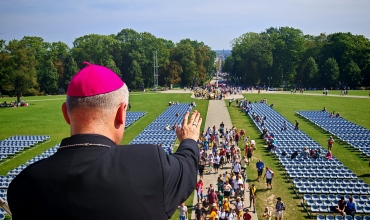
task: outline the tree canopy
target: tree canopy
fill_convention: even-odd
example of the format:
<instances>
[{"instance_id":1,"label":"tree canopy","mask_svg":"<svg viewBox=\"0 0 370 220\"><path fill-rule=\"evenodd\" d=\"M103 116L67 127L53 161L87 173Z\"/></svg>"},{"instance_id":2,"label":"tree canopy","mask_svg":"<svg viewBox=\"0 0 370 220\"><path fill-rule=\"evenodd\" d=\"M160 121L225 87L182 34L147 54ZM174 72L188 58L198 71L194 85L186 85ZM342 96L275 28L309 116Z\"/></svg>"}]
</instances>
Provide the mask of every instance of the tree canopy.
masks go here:
<instances>
[{"instance_id":1,"label":"tree canopy","mask_svg":"<svg viewBox=\"0 0 370 220\"><path fill-rule=\"evenodd\" d=\"M335 33L327 35L323 33L318 36L304 35L301 30L289 27L281 27L277 28L271 27L260 33L249 32L240 36L231 41L232 49L232 54L226 59L223 70L229 73L233 77L241 78L246 82L246 86L251 85L268 85L268 79L272 77L271 86L284 86L312 88L334 88L370 86L370 40L361 35L354 35L350 33Z\"/></svg>"},{"instance_id":2,"label":"tree canopy","mask_svg":"<svg viewBox=\"0 0 370 220\"><path fill-rule=\"evenodd\" d=\"M62 42L45 42L41 37L27 36L20 40L14 40L7 43L0 39L0 93L12 95L20 94L29 95L50 94L65 93L72 76L84 67L84 61L105 66L113 70L127 84L130 89L136 89L140 87L153 87L154 83L153 63L153 52L157 51L159 79L160 85L177 84L188 86L205 83L215 73L214 61L217 55L209 46L195 40L185 39L177 43L157 37L147 32L139 33L132 29L123 29L118 34L105 35L91 34L82 36L75 39L72 48Z\"/></svg>"}]
</instances>

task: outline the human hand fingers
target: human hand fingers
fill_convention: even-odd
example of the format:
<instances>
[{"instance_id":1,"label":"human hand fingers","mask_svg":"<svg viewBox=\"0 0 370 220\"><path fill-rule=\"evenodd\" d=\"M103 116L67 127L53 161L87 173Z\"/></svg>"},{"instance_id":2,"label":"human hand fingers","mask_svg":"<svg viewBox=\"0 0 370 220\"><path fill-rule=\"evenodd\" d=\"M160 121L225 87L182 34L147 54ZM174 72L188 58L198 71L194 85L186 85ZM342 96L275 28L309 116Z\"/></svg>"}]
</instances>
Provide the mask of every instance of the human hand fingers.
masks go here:
<instances>
[{"instance_id":1,"label":"human hand fingers","mask_svg":"<svg viewBox=\"0 0 370 220\"><path fill-rule=\"evenodd\" d=\"M186 124L187 126L188 121L189 111L187 111L184 116L182 126L183 128Z\"/></svg>"},{"instance_id":2,"label":"human hand fingers","mask_svg":"<svg viewBox=\"0 0 370 220\"><path fill-rule=\"evenodd\" d=\"M195 119L197 115L198 113L199 115L199 113L196 109L192 114L189 121L188 125L191 125L189 126L193 125L194 121L195 123Z\"/></svg>"}]
</instances>

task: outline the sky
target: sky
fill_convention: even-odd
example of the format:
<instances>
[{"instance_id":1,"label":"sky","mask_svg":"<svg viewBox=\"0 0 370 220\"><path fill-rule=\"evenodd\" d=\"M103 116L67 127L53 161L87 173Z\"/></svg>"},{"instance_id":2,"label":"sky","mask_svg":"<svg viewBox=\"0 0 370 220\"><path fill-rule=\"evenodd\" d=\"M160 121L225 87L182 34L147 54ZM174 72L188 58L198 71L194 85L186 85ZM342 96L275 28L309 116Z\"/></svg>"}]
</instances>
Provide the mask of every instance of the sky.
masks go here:
<instances>
[{"instance_id":1,"label":"sky","mask_svg":"<svg viewBox=\"0 0 370 220\"><path fill-rule=\"evenodd\" d=\"M231 49L230 41L250 31L260 33L271 27L292 27L302 30L304 34L317 35L324 33L348 32L370 38L370 0L260 0L256 1L248 0L155 0L60 0L56 1L48 0L0 0L0 38L5 40L20 39L26 36L38 36L49 42L61 41L71 46L76 38L89 34L116 34L127 27L139 32L148 32L157 37L178 42L182 39L189 38L193 40L202 41L214 50Z\"/></svg>"}]
</instances>

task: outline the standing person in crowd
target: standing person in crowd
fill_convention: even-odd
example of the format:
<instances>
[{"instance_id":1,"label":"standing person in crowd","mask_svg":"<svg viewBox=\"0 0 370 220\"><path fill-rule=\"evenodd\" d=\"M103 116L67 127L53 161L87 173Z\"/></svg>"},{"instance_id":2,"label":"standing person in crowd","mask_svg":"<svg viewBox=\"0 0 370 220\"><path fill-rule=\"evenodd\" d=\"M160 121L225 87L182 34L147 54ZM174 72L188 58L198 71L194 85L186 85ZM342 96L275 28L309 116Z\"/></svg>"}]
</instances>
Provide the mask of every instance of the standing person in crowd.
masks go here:
<instances>
[{"instance_id":1,"label":"standing person in crowd","mask_svg":"<svg viewBox=\"0 0 370 220\"><path fill-rule=\"evenodd\" d=\"M237 147L240 139L240 137L239 133L236 132L234 136L234 140Z\"/></svg>"},{"instance_id":2,"label":"standing person in crowd","mask_svg":"<svg viewBox=\"0 0 370 220\"><path fill-rule=\"evenodd\" d=\"M256 166L258 174L257 181L259 182L263 172L264 168L264 163L259 159L256 164Z\"/></svg>"},{"instance_id":3,"label":"standing person in crowd","mask_svg":"<svg viewBox=\"0 0 370 220\"><path fill-rule=\"evenodd\" d=\"M220 191L218 191L217 194L218 198L217 196L218 200L218 205L220 211L223 205L224 196L222 192Z\"/></svg>"},{"instance_id":4,"label":"standing person in crowd","mask_svg":"<svg viewBox=\"0 0 370 220\"><path fill-rule=\"evenodd\" d=\"M235 203L235 208L238 219L241 219L243 213L244 203L241 199L241 197L237 197Z\"/></svg>"},{"instance_id":5,"label":"standing person in crowd","mask_svg":"<svg viewBox=\"0 0 370 220\"><path fill-rule=\"evenodd\" d=\"M253 203L254 210L254 214L256 210L256 208L255 204L257 197L257 189L255 185L253 184L249 187L250 195L250 207L249 205L250 209Z\"/></svg>"},{"instance_id":6,"label":"standing person in crowd","mask_svg":"<svg viewBox=\"0 0 370 220\"><path fill-rule=\"evenodd\" d=\"M187 206L185 206L184 202L180 204L182 205L180 207L179 205L180 213L180 220L187 220L188 218L188 211Z\"/></svg>"},{"instance_id":7,"label":"standing person in crowd","mask_svg":"<svg viewBox=\"0 0 370 220\"><path fill-rule=\"evenodd\" d=\"M242 172L246 170L247 163L247 159L246 156L243 156L241 160L240 159L241 170Z\"/></svg>"},{"instance_id":8,"label":"standing person in crowd","mask_svg":"<svg viewBox=\"0 0 370 220\"><path fill-rule=\"evenodd\" d=\"M226 198L224 198L223 203L223 207L225 210L225 212L229 214L230 212L230 204L228 199Z\"/></svg>"},{"instance_id":9,"label":"standing person in crowd","mask_svg":"<svg viewBox=\"0 0 370 220\"><path fill-rule=\"evenodd\" d=\"M202 178L200 178L196 185L196 189L197 193L198 203L202 200L203 200L203 183Z\"/></svg>"},{"instance_id":10,"label":"standing person in crowd","mask_svg":"<svg viewBox=\"0 0 370 220\"><path fill-rule=\"evenodd\" d=\"M213 163L215 174L219 173L218 172L218 171L220 164L221 159L218 153L216 153L214 157L214 163Z\"/></svg>"},{"instance_id":11,"label":"standing person in crowd","mask_svg":"<svg viewBox=\"0 0 370 220\"><path fill-rule=\"evenodd\" d=\"M223 185L225 184L222 174L220 174L217 180L218 191L223 192Z\"/></svg>"},{"instance_id":12,"label":"standing person in crowd","mask_svg":"<svg viewBox=\"0 0 370 220\"><path fill-rule=\"evenodd\" d=\"M299 123L296 119L295 121L295 126L294 130L299 130Z\"/></svg>"},{"instance_id":13,"label":"standing person in crowd","mask_svg":"<svg viewBox=\"0 0 370 220\"><path fill-rule=\"evenodd\" d=\"M85 63L87 66L78 72L71 80L68 87L66 101L62 106L62 112L65 120L70 126L70 137L63 139L57 152L53 155L29 166L13 179L7 191L7 197L14 219L121 219L167 219L171 217L179 205L186 200L194 189L197 178L197 167L199 158L198 139L202 120L198 111L194 111L189 119L189 111L184 116L181 128L176 129L176 135L181 144L175 154L169 155L159 146L147 144L133 146L129 145L120 146L125 130L126 114L129 97L128 88L116 73L106 67ZM141 155L139 160L133 155ZM98 191L100 196L95 196Z\"/></svg>"},{"instance_id":14,"label":"standing person in crowd","mask_svg":"<svg viewBox=\"0 0 370 220\"><path fill-rule=\"evenodd\" d=\"M202 178L203 178L204 171L205 167L205 162L202 158L199 162L198 170L199 174L199 177Z\"/></svg>"},{"instance_id":15,"label":"standing person in crowd","mask_svg":"<svg viewBox=\"0 0 370 220\"><path fill-rule=\"evenodd\" d=\"M249 209L247 208L245 213L243 215L243 220L251 220L252 219L252 215L249 213Z\"/></svg>"},{"instance_id":16,"label":"standing person in crowd","mask_svg":"<svg viewBox=\"0 0 370 220\"><path fill-rule=\"evenodd\" d=\"M211 189L210 192L207 197L208 203L211 207L212 205L213 204L218 204L218 199L217 195L214 190L215 189Z\"/></svg>"},{"instance_id":17,"label":"standing person in crowd","mask_svg":"<svg viewBox=\"0 0 370 220\"><path fill-rule=\"evenodd\" d=\"M228 220L236 220L237 218L236 210L234 209L235 210L230 210L230 211L228 215Z\"/></svg>"},{"instance_id":18,"label":"standing person in crowd","mask_svg":"<svg viewBox=\"0 0 370 220\"><path fill-rule=\"evenodd\" d=\"M266 171L264 176L263 179L267 178L266 179L267 190L268 189L272 189L272 180L274 176L274 173L270 168L266 167Z\"/></svg>"},{"instance_id":19,"label":"standing person in crowd","mask_svg":"<svg viewBox=\"0 0 370 220\"><path fill-rule=\"evenodd\" d=\"M261 219L266 220L271 220L272 214L270 210L269 211L269 207L266 206L264 212L262 216L263 218Z\"/></svg>"},{"instance_id":20,"label":"standing person in crowd","mask_svg":"<svg viewBox=\"0 0 370 220\"><path fill-rule=\"evenodd\" d=\"M251 145L247 148L246 149L247 163L247 165L250 165L251 160L254 150L252 145Z\"/></svg>"},{"instance_id":21,"label":"standing person in crowd","mask_svg":"<svg viewBox=\"0 0 370 220\"><path fill-rule=\"evenodd\" d=\"M229 181L226 181L226 182L223 187L224 197L228 199L228 201L230 201L230 197L232 188L231 183L230 185Z\"/></svg>"},{"instance_id":22,"label":"standing person in crowd","mask_svg":"<svg viewBox=\"0 0 370 220\"><path fill-rule=\"evenodd\" d=\"M227 220L228 213L226 212L225 208L221 208L221 212L220 210L218 214L219 216L219 220Z\"/></svg>"},{"instance_id":23,"label":"standing person in crowd","mask_svg":"<svg viewBox=\"0 0 370 220\"><path fill-rule=\"evenodd\" d=\"M206 216L207 211L204 208L201 203L198 203L197 208L195 211L196 220L204 220Z\"/></svg>"},{"instance_id":24,"label":"standing person in crowd","mask_svg":"<svg viewBox=\"0 0 370 220\"><path fill-rule=\"evenodd\" d=\"M241 171L241 166L239 162L240 161L236 161L233 167L233 172L235 175L239 175L239 174Z\"/></svg>"},{"instance_id":25,"label":"standing person in crowd","mask_svg":"<svg viewBox=\"0 0 370 220\"><path fill-rule=\"evenodd\" d=\"M328 143L328 150L330 150L331 152L334 142L334 140L332 136L331 135L327 141Z\"/></svg>"},{"instance_id":26,"label":"standing person in crowd","mask_svg":"<svg viewBox=\"0 0 370 220\"><path fill-rule=\"evenodd\" d=\"M215 203L211 205L211 211L209 217L208 215L209 220L215 220L217 215L218 215L217 204Z\"/></svg>"},{"instance_id":27,"label":"standing person in crowd","mask_svg":"<svg viewBox=\"0 0 370 220\"><path fill-rule=\"evenodd\" d=\"M277 197L277 201L275 207L275 220L281 220L283 218L283 214L285 209L285 205L282 201L280 197Z\"/></svg>"},{"instance_id":28,"label":"standing person in crowd","mask_svg":"<svg viewBox=\"0 0 370 220\"><path fill-rule=\"evenodd\" d=\"M214 156L211 152L208 156L209 171L207 172L211 173L212 171L212 169L214 161Z\"/></svg>"}]
</instances>

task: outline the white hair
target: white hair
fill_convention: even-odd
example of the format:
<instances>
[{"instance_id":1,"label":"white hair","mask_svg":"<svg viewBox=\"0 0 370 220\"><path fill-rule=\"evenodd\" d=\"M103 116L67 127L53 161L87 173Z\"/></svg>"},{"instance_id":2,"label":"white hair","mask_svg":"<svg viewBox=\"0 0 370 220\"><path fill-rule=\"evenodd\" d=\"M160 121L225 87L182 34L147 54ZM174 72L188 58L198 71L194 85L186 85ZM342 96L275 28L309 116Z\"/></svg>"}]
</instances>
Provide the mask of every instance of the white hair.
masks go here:
<instances>
[{"instance_id":1,"label":"white hair","mask_svg":"<svg viewBox=\"0 0 370 220\"><path fill-rule=\"evenodd\" d=\"M66 104L67 106L67 110L69 113L78 108L94 108L102 110L106 113L110 113L115 110L117 106L121 104L122 102L126 103L126 108L127 108L129 97L129 92L126 84L125 83L122 87L114 91L107 93L86 97L75 97L67 96Z\"/></svg>"}]
</instances>

